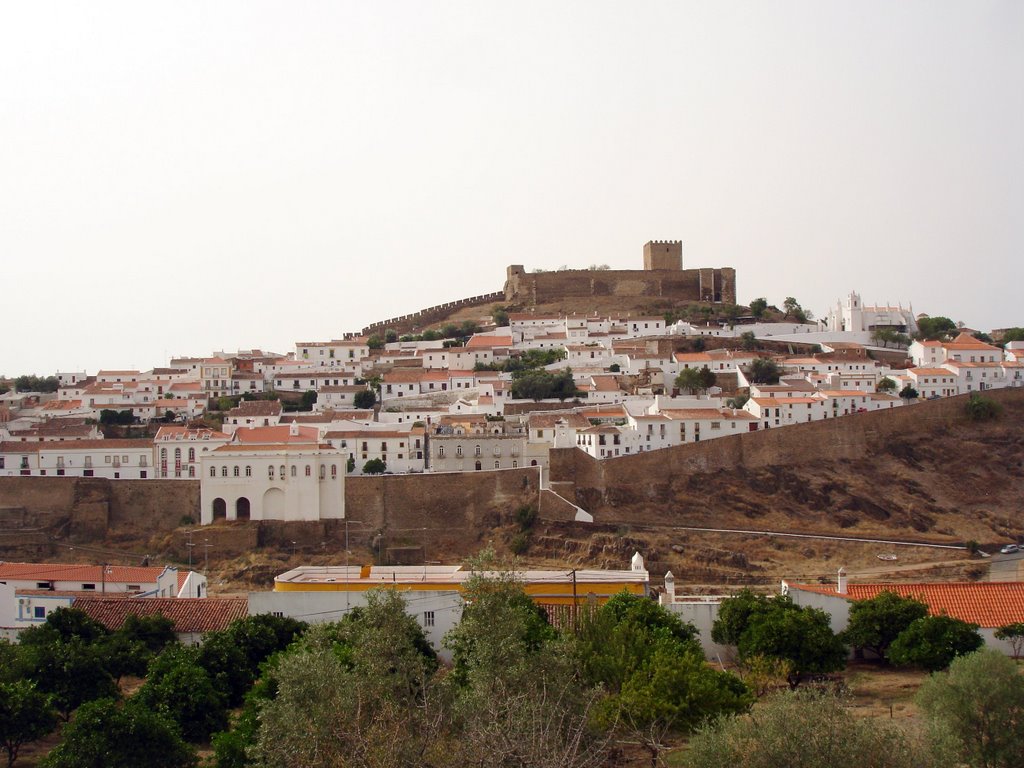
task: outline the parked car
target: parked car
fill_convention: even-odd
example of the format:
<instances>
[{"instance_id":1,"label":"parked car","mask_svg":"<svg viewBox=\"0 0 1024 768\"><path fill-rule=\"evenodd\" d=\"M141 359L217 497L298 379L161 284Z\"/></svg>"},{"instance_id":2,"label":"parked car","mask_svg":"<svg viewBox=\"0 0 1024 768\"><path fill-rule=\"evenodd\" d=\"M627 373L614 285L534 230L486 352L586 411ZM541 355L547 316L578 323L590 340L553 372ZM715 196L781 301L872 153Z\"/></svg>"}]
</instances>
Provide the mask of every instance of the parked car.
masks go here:
<instances>
[{"instance_id":1,"label":"parked car","mask_svg":"<svg viewBox=\"0 0 1024 768\"><path fill-rule=\"evenodd\" d=\"M1020 551L1020 547L1016 544L1010 544L1003 546L1000 550L1000 554L1005 554L1016 553Z\"/></svg>"}]
</instances>

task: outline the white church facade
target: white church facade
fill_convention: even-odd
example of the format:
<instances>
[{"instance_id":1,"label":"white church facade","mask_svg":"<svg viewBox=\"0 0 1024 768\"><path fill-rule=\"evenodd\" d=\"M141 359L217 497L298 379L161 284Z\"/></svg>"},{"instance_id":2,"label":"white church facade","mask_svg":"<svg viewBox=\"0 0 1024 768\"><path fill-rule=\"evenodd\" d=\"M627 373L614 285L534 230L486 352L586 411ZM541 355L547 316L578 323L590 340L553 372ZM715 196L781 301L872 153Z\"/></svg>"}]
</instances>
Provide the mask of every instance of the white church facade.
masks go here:
<instances>
[{"instance_id":1,"label":"white church facade","mask_svg":"<svg viewBox=\"0 0 1024 768\"><path fill-rule=\"evenodd\" d=\"M219 519L236 520L312 521L345 518L345 453L319 441L297 442L293 433L290 441L260 443L230 443L203 455L200 489L201 523L207 525Z\"/></svg>"},{"instance_id":2,"label":"white church facade","mask_svg":"<svg viewBox=\"0 0 1024 768\"><path fill-rule=\"evenodd\" d=\"M876 330L889 330L910 335L916 333L918 329L912 307L903 308L901 304L896 306L864 306L858 292L851 292L844 301L839 301L829 312L824 324L826 330L836 332L859 333L870 333Z\"/></svg>"}]
</instances>

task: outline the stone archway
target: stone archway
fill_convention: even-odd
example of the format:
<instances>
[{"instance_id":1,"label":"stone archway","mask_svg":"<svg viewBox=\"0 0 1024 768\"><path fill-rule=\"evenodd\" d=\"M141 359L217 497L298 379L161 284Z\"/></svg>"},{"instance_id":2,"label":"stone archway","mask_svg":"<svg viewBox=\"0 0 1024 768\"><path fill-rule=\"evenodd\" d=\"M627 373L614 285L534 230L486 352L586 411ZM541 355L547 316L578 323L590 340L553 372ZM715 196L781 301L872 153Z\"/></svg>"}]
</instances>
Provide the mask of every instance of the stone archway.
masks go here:
<instances>
[{"instance_id":1,"label":"stone archway","mask_svg":"<svg viewBox=\"0 0 1024 768\"><path fill-rule=\"evenodd\" d=\"M222 519L226 519L226 501L222 498L218 497L213 500L212 505L212 512L213 520Z\"/></svg>"},{"instance_id":2,"label":"stone archway","mask_svg":"<svg viewBox=\"0 0 1024 768\"><path fill-rule=\"evenodd\" d=\"M249 499L246 497L239 497L236 501L235 506L236 520L251 520L251 505Z\"/></svg>"}]
</instances>

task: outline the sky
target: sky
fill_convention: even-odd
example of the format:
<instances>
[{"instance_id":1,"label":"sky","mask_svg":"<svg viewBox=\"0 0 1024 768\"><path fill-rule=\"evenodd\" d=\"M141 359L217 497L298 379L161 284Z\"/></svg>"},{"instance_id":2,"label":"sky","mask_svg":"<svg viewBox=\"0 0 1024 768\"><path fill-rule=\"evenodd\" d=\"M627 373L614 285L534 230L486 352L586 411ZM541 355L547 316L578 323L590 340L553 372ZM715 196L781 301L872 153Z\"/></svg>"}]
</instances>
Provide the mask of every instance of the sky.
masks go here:
<instances>
[{"instance_id":1,"label":"sky","mask_svg":"<svg viewBox=\"0 0 1024 768\"><path fill-rule=\"evenodd\" d=\"M0 374L155 367L174 356L257 348L287 353L296 341L327 340L374 322L446 301L502 289L507 265L639 268L647 239L681 239L685 267L735 267L740 302L793 296L818 316L853 289L868 303L898 302L984 330L1024 324L1024 4L1016 0L662 2L390 2L4 2L0 13Z\"/></svg>"}]
</instances>

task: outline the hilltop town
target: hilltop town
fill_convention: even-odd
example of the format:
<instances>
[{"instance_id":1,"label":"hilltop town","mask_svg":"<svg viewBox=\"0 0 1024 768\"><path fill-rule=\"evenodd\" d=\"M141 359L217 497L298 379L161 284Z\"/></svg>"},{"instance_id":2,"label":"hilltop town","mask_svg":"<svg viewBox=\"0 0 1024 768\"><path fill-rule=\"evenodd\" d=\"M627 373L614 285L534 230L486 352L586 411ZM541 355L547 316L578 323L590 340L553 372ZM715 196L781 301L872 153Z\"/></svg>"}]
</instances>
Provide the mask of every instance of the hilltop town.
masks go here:
<instances>
[{"instance_id":1,"label":"hilltop town","mask_svg":"<svg viewBox=\"0 0 1024 768\"><path fill-rule=\"evenodd\" d=\"M461 670L459 635L478 632L497 584L540 608L552 648L565 642L582 670L593 652L581 638L610 631L622 610L674 627L673 666L689 653L729 661L740 678L699 665L733 699L718 710L742 712L763 692L843 668L851 652L908 666L945 665L983 645L1016 657L1024 637L1018 521L1006 499L1019 497L1019 479L993 480L992 465L1019 460L1024 334L1018 328L982 333L898 304L866 305L851 291L818 321L791 296L778 307L761 298L739 307L733 269L683 269L681 242L647 242L641 270L590 269L532 273L510 266L504 289L379 322L335 339L297 342L287 354L252 350L173 359L150 370L77 371L14 379L0 400L0 637L29 643L10 655L41 681L46 653L65 653L54 633L87 629L103 660L96 675L135 674L149 678L122 711L155 698L162 664L183 664L194 677L247 662L217 654L276 632L281 653L304 654L306 624L331 623L333 633L381 620L383 609L405 614L403 629L360 630L361 643L415 641L427 660ZM927 645L909 640L905 657L856 638L858 606L897 600L920 621L952 622L962 644L937 661L916 656ZM254 750L257 731L227 720L258 672L252 666L249 683L208 697L195 716L172 706L187 742L212 745L219 765L231 765L228 736ZM824 638L810 650L765 647L774 662L762 672L739 634L726 632L732 606L759 600L764 622L781 613L816 625L799 636ZM655 760L695 723L659 715L642 727L608 726ZM493 558L496 543L518 569L511 577L461 562L476 550ZM141 628L161 628L168 651L115 650ZM782 597L722 594L746 583L766 589ZM172 564L156 565L131 550L152 545ZM900 718L915 718L918 711L905 691L897 703ZM630 763L601 747L595 765ZM55 755L74 741L77 726L67 726ZM70 710L100 704L50 698ZM39 553L33 562L10 562L12 553ZM496 625L498 643L521 630ZM193 657L175 650L178 644L205 648ZM682 682L664 693L667 701L689 689Z\"/></svg>"},{"instance_id":2,"label":"hilltop town","mask_svg":"<svg viewBox=\"0 0 1024 768\"><path fill-rule=\"evenodd\" d=\"M299 341L283 355L253 350L199 357L176 357L153 369L57 372L47 393L13 389L0 396L0 476L97 477L119 480L174 479L198 481L202 488L201 520L315 520L343 517L345 475L497 471L525 467L549 468L551 450L571 447L601 461L757 431L910 406L928 400L1024 386L1024 340L995 345L991 337L913 314L911 307L867 305L852 291L817 322L791 297L780 310L759 299L746 308L735 305L736 274L730 269L683 269L681 242L647 242L642 271L598 269L532 274L510 266L503 296L492 294L380 323L336 340ZM566 315L536 310L539 302L584 298L606 307L653 295L670 308L660 315L596 311ZM470 312L472 319L415 325L444 311Z\"/></svg>"}]
</instances>

